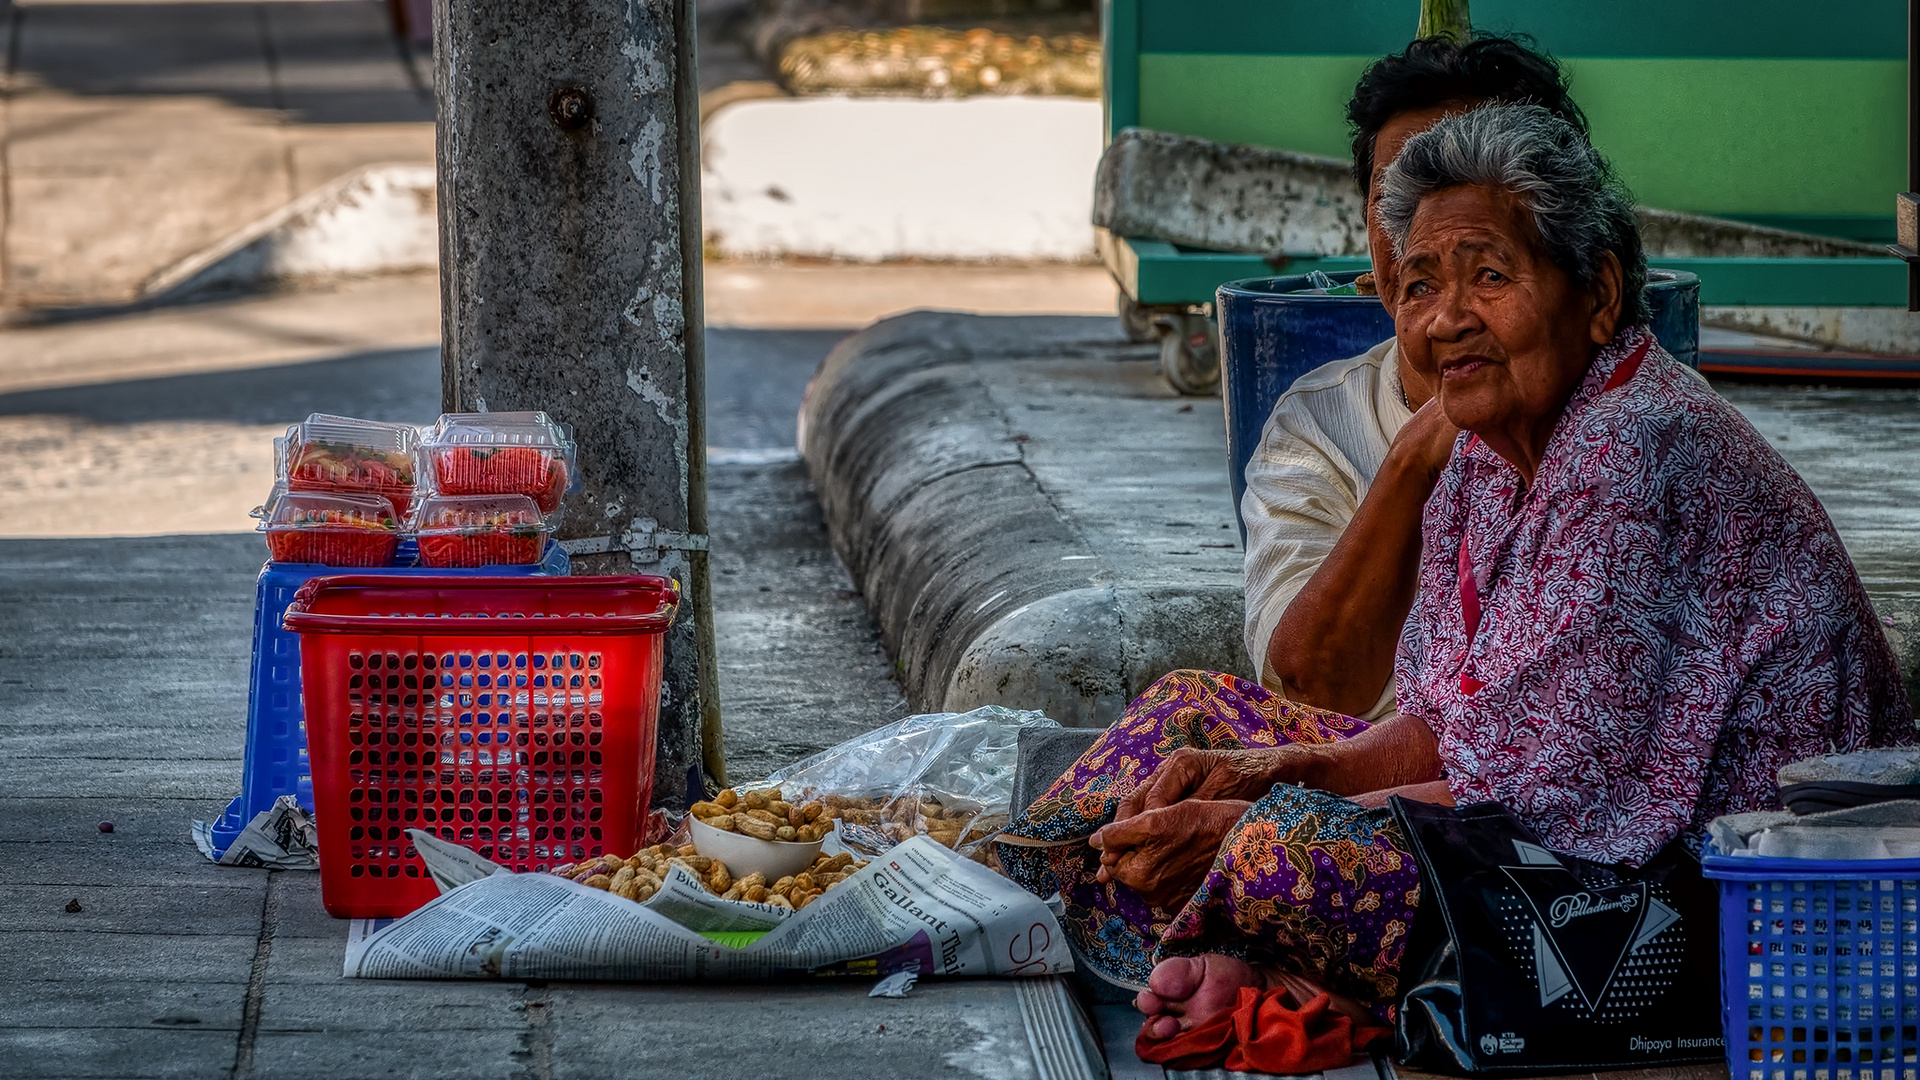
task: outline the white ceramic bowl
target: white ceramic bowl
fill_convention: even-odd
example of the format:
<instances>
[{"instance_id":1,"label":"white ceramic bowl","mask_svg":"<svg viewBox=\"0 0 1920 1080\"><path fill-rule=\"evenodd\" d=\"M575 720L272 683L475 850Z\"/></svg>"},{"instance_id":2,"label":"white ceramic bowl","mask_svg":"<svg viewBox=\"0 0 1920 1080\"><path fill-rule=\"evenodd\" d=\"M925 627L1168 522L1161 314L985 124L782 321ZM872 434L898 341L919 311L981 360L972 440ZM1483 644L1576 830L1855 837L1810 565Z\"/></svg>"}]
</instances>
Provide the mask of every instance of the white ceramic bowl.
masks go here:
<instances>
[{"instance_id":1,"label":"white ceramic bowl","mask_svg":"<svg viewBox=\"0 0 1920 1080\"><path fill-rule=\"evenodd\" d=\"M698 854L723 862L736 880L756 872L764 874L768 884L804 870L820 853L824 841L800 842L766 841L740 834L716 829L695 818L690 823L693 843Z\"/></svg>"}]
</instances>

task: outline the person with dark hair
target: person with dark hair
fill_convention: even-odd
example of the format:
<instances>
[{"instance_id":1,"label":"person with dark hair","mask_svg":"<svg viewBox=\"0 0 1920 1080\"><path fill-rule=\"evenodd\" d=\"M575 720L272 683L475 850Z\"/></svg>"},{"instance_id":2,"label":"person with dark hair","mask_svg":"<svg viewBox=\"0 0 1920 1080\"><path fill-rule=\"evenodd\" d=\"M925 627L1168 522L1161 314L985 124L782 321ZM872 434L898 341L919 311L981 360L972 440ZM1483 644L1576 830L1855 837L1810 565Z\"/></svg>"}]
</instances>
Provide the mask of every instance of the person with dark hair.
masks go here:
<instances>
[{"instance_id":1,"label":"person with dark hair","mask_svg":"<svg viewBox=\"0 0 1920 1080\"><path fill-rule=\"evenodd\" d=\"M1378 745L1394 709L1394 650L1413 602L1421 549L1420 514L1459 432L1436 403L1436 370L1388 340L1359 356L1327 364L1303 376L1278 400L1246 469L1246 635L1258 682L1225 673L1176 672L1155 683L1061 782L1073 796L1066 808L1042 798L1003 837L1003 861L1018 880L1044 894L1057 887L1067 904L1067 926L1091 966L1134 985L1146 982L1155 942L1208 867L1247 804L1196 792L1180 808L1189 818L1186 836L1152 829L1153 805L1138 802L1168 757L1186 749L1334 744L1358 737ZM1349 105L1357 177L1369 203L1369 241L1384 303L1392 310L1393 244L1372 221L1383 174L1407 142L1444 118L1489 102L1538 104L1585 138L1585 123L1555 62L1510 39L1482 36L1463 43L1440 37L1421 39L1367 67ZM1150 896L1114 881L1108 868L1130 850L1129 864L1163 863L1153 875L1164 887ZM1376 776L1380 787L1425 779L1417 746L1405 777ZM1382 913L1378 932L1394 921Z\"/></svg>"},{"instance_id":2,"label":"person with dark hair","mask_svg":"<svg viewBox=\"0 0 1920 1080\"><path fill-rule=\"evenodd\" d=\"M1886 637L1834 526L1807 485L1739 412L1660 347L1646 324L1645 262L1630 196L1580 130L1537 104L1488 104L1451 114L1409 139L1377 179L1375 226L1393 261L1377 263L1402 353L1440 376L1433 404L1455 432L1415 527L1412 594L1395 652L1397 713L1374 723L1290 700L1231 676L1184 670L1162 677L998 838L1003 866L1031 891L1060 894L1069 938L1092 970L1140 985L1141 1057L1171 1063L1253 1038L1253 1005L1348 1016L1358 1047L1391 1019L1421 886L1419 867L1388 801L1499 806L1547 850L1626 869L1696 851L1716 817L1777 807L1780 767L1812 756L1913 743L1913 713Z\"/></svg>"},{"instance_id":3,"label":"person with dark hair","mask_svg":"<svg viewBox=\"0 0 1920 1080\"><path fill-rule=\"evenodd\" d=\"M1242 516L1247 528L1245 644L1261 685L1289 699L1372 721L1393 711L1392 656L1411 602L1419 542L1419 511L1450 452L1455 431L1437 407L1427 407L1435 391L1434 373L1409 360L1390 339L1359 356L1327 364L1301 377L1276 405L1246 468ZM1372 64L1361 77L1347 110L1356 176L1372 224L1380 177L1408 139L1447 115L1489 103L1538 105L1586 138L1586 123L1556 62L1509 38L1481 35L1462 43L1443 37L1422 39ZM1390 269L1393 255L1378 227L1369 227L1369 245L1376 270Z\"/></svg>"}]
</instances>

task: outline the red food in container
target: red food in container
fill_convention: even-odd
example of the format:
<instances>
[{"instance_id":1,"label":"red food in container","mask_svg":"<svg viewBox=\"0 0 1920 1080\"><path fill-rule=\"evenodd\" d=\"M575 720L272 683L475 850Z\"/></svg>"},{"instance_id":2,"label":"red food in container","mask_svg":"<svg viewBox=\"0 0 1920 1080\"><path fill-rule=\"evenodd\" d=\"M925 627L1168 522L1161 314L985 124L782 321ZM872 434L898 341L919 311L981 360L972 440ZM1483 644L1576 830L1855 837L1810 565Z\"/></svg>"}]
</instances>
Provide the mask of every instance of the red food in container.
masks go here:
<instances>
[{"instance_id":1,"label":"red food in container","mask_svg":"<svg viewBox=\"0 0 1920 1080\"><path fill-rule=\"evenodd\" d=\"M288 430L279 472L289 490L374 494L387 498L399 514L405 514L412 503L416 478L417 431L409 425L384 423L316 413Z\"/></svg>"},{"instance_id":2,"label":"red food in container","mask_svg":"<svg viewBox=\"0 0 1920 1080\"><path fill-rule=\"evenodd\" d=\"M572 480L574 446L564 425L555 423L543 412L444 414L422 442L434 492L443 495L521 494L533 499L542 515L553 516Z\"/></svg>"},{"instance_id":3,"label":"red food in container","mask_svg":"<svg viewBox=\"0 0 1920 1080\"><path fill-rule=\"evenodd\" d=\"M415 527L422 566L437 568L469 568L496 565L524 565L540 562L551 527L532 499L524 495L434 496L421 501Z\"/></svg>"},{"instance_id":4,"label":"red food in container","mask_svg":"<svg viewBox=\"0 0 1920 1080\"><path fill-rule=\"evenodd\" d=\"M284 563L310 563L349 568L383 567L392 564L400 538L398 517L390 500L378 495L296 491L278 495L262 526L273 561Z\"/></svg>"}]
</instances>

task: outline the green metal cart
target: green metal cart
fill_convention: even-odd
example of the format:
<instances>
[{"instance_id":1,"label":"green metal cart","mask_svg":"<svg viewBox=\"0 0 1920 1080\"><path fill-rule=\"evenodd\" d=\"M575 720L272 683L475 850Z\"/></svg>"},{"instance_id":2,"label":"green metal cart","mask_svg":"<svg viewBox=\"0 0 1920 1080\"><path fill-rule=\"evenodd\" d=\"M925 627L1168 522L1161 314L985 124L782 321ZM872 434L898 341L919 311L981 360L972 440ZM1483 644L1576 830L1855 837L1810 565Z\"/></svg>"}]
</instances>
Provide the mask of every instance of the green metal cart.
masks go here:
<instances>
[{"instance_id":1,"label":"green metal cart","mask_svg":"<svg viewBox=\"0 0 1920 1080\"><path fill-rule=\"evenodd\" d=\"M1645 205L1878 244L1895 240L1892 194L1907 188L1907 0L1851 0L1843 5L1806 5L1803 0L1473 0L1476 28L1526 34L1564 63L1598 145ZM1349 155L1344 106L1360 73L1373 58L1405 47L1418 18L1418 0L1103 0L1106 135L1131 126L1344 158ZM1138 334L1157 316L1205 348L1191 324L1224 281L1270 274L1364 269L1365 256L1324 257L1307 252L1276 257L1197 250L1141 238L1101 236L1101 255L1123 290L1123 316ZM1658 265L1699 275L1704 306L1907 307L1906 264L1890 256L1853 258L1668 258Z\"/></svg>"}]
</instances>

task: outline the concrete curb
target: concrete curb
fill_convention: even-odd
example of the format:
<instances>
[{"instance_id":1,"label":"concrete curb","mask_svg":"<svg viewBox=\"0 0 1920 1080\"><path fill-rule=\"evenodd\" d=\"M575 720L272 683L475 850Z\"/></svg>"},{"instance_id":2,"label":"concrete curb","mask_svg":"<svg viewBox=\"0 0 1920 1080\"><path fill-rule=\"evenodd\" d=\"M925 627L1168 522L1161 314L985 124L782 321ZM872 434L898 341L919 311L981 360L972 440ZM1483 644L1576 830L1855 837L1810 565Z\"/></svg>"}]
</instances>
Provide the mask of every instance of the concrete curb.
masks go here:
<instances>
[{"instance_id":1,"label":"concrete curb","mask_svg":"<svg viewBox=\"0 0 1920 1080\"><path fill-rule=\"evenodd\" d=\"M245 289L287 280L350 277L434 269L438 260L437 189L433 166L377 165L357 170L305 195L221 241L157 273L142 287L141 302L149 304L188 299L211 292Z\"/></svg>"},{"instance_id":2,"label":"concrete curb","mask_svg":"<svg viewBox=\"0 0 1920 1080\"><path fill-rule=\"evenodd\" d=\"M1044 452L1007 406L1016 370L1071 373L1093 366L1133 408L1151 407L1152 355L1123 341L1114 319L995 317L919 312L884 321L840 343L811 381L802 409L800 441L836 547L867 600L915 709L965 709L992 702L1036 708L1069 726L1105 725L1117 718L1127 701L1166 671L1186 666L1245 672L1249 666L1240 643L1243 606L1237 550L1187 551L1201 563L1188 584L1152 570L1071 506L1071 466L1041 464ZM1174 482L1165 496L1219 505L1230 521L1224 470L1209 446L1168 450L1218 474L1219 493ZM1172 421L1205 434L1219 421L1200 412ZM1179 400L1164 391L1169 417Z\"/></svg>"}]
</instances>

